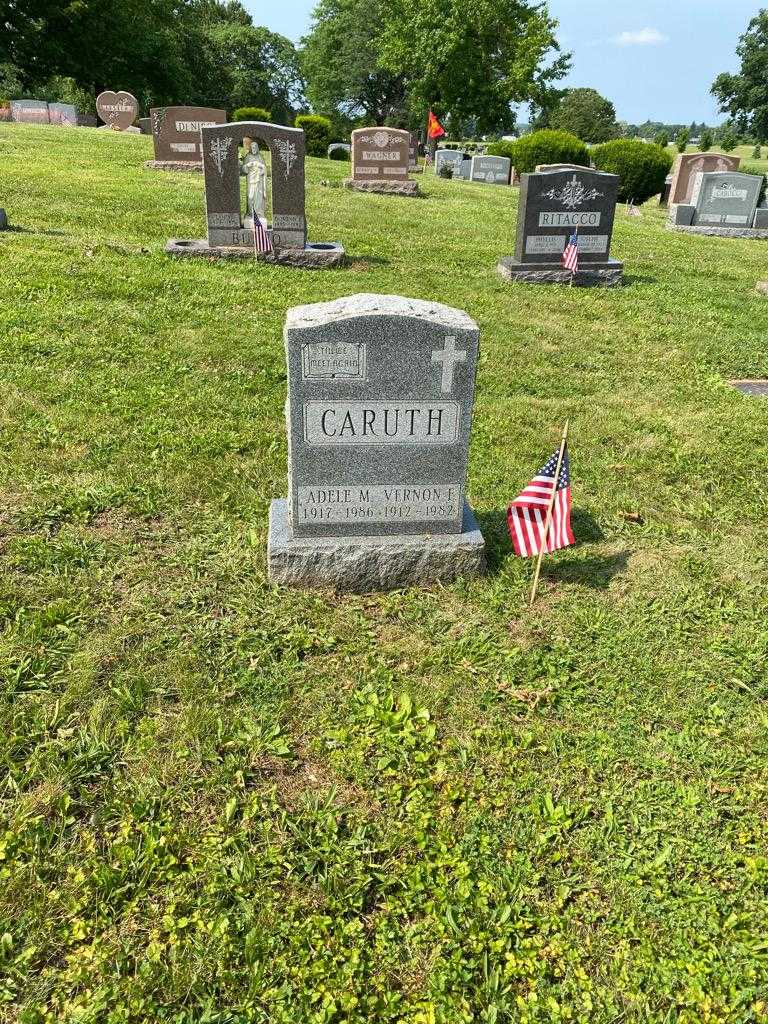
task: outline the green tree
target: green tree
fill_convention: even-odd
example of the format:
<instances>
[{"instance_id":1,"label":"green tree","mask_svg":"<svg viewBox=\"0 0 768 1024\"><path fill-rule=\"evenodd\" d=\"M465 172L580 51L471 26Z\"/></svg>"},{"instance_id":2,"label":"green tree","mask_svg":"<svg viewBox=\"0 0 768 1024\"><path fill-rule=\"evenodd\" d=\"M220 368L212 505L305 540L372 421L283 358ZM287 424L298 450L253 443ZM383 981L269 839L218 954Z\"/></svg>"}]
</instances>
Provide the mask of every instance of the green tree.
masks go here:
<instances>
[{"instance_id":1,"label":"green tree","mask_svg":"<svg viewBox=\"0 0 768 1024\"><path fill-rule=\"evenodd\" d=\"M411 109L421 117L432 104L438 114L459 123L475 118L480 135L513 128L515 123L512 103L539 103L553 83L564 77L570 66L570 56L561 54L555 36L556 22L550 18L545 7L534 0L460 0L387 0L381 31L381 65L406 80Z\"/></svg>"},{"instance_id":2,"label":"green tree","mask_svg":"<svg viewBox=\"0 0 768 1024\"><path fill-rule=\"evenodd\" d=\"M709 128L705 127L701 132L700 137L699 148L702 152L706 152L710 150L713 144L713 133Z\"/></svg>"},{"instance_id":3,"label":"green tree","mask_svg":"<svg viewBox=\"0 0 768 1024\"><path fill-rule=\"evenodd\" d=\"M662 130L655 135L654 140L655 144L659 146L664 149L668 148L669 142L669 135L667 131Z\"/></svg>"},{"instance_id":4,"label":"green tree","mask_svg":"<svg viewBox=\"0 0 768 1024\"><path fill-rule=\"evenodd\" d=\"M720 111L729 114L737 130L749 133L758 138L768 138L768 77L765 72L768 61L768 10L762 9L749 23L746 33L740 37L736 52L741 61L740 71L736 74L722 73L714 81L711 91L718 101Z\"/></svg>"},{"instance_id":5,"label":"green tree","mask_svg":"<svg viewBox=\"0 0 768 1024\"><path fill-rule=\"evenodd\" d=\"M556 130L561 130L570 132L589 144L601 143L618 137L621 133L616 120L616 113L614 105L592 88L567 89L562 99L549 117L549 127Z\"/></svg>"},{"instance_id":6,"label":"green tree","mask_svg":"<svg viewBox=\"0 0 768 1024\"><path fill-rule=\"evenodd\" d=\"M757 142L754 147L752 154L752 158L758 160L762 159L762 146L761 142Z\"/></svg>"},{"instance_id":7,"label":"green tree","mask_svg":"<svg viewBox=\"0 0 768 1024\"><path fill-rule=\"evenodd\" d=\"M717 141L719 146L724 152L728 153L734 150L738 144L739 140L738 135L733 126L730 122L727 122L717 130Z\"/></svg>"},{"instance_id":8,"label":"green tree","mask_svg":"<svg viewBox=\"0 0 768 1024\"><path fill-rule=\"evenodd\" d=\"M687 147L690 140L690 132L688 128L681 128L678 132L675 138L675 144L680 153L685 153Z\"/></svg>"},{"instance_id":9,"label":"green tree","mask_svg":"<svg viewBox=\"0 0 768 1024\"><path fill-rule=\"evenodd\" d=\"M404 76L380 67L380 52L381 24L385 11L384 0L319 0L310 32L302 41L301 66L307 81L307 97L313 109L329 113L337 111L348 118L361 117L369 123L401 125L406 121L406 88Z\"/></svg>"}]
</instances>

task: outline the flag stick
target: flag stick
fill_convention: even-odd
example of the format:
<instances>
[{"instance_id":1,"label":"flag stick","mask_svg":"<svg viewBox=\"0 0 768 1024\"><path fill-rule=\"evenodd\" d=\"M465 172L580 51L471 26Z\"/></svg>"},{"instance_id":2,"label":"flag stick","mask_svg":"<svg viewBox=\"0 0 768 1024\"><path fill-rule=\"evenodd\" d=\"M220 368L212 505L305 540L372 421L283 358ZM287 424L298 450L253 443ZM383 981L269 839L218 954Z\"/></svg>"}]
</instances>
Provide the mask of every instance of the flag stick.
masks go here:
<instances>
[{"instance_id":1,"label":"flag stick","mask_svg":"<svg viewBox=\"0 0 768 1024\"><path fill-rule=\"evenodd\" d=\"M553 490L549 500L544 529L540 541L540 545L530 599L529 607L533 606L537 593L543 556L552 521L554 505L557 495L557 487L565 451L569 426L570 421L566 420L561 441L554 481Z\"/></svg>"}]
</instances>

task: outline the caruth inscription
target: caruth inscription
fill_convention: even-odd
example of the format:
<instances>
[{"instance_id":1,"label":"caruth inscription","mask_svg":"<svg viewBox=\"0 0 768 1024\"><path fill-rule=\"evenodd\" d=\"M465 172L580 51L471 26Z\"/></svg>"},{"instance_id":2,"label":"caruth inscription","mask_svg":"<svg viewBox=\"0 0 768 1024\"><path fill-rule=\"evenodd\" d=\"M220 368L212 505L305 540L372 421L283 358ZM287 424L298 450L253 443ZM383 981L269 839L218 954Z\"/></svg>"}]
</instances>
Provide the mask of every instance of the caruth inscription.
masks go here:
<instances>
[{"instance_id":1,"label":"caruth inscription","mask_svg":"<svg viewBox=\"0 0 768 1024\"><path fill-rule=\"evenodd\" d=\"M457 440L461 414L460 405L455 402L443 402L435 403L347 401L342 403L309 402L304 405L304 440L311 445L356 445L451 444Z\"/></svg>"}]
</instances>

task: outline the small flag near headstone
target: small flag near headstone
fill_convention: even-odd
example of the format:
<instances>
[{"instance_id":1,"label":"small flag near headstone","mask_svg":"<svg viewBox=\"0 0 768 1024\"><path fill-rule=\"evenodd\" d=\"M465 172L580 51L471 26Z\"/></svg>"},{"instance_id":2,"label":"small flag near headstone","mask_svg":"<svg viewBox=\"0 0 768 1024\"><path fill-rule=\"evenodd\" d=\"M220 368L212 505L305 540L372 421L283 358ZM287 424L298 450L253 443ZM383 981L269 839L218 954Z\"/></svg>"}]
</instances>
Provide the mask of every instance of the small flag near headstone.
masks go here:
<instances>
[{"instance_id":1,"label":"small flag near headstone","mask_svg":"<svg viewBox=\"0 0 768 1024\"><path fill-rule=\"evenodd\" d=\"M550 553L574 544L575 540L571 525L571 503L570 466L567 448L568 422L566 422L560 446L508 508L507 515L509 529L515 553L522 557L538 556L530 601L531 606L536 596L543 553Z\"/></svg>"},{"instance_id":2,"label":"small flag near headstone","mask_svg":"<svg viewBox=\"0 0 768 1024\"><path fill-rule=\"evenodd\" d=\"M563 253L562 262L563 267L572 273L571 283L578 270L578 228L576 228L570 237L566 245Z\"/></svg>"},{"instance_id":3,"label":"small flag near headstone","mask_svg":"<svg viewBox=\"0 0 768 1024\"><path fill-rule=\"evenodd\" d=\"M253 218L254 248L256 254L267 254L272 252L273 248L267 227L262 221L260 217L254 213Z\"/></svg>"}]
</instances>

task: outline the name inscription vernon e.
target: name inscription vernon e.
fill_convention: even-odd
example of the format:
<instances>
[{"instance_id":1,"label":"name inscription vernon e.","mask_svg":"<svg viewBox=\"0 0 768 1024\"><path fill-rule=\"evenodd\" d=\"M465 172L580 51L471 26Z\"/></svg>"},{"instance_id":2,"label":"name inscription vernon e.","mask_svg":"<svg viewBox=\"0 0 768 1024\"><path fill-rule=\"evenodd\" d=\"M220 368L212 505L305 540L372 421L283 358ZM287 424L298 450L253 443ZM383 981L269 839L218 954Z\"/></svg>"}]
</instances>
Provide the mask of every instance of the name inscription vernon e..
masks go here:
<instances>
[{"instance_id":1,"label":"name inscription vernon e.","mask_svg":"<svg viewBox=\"0 0 768 1024\"><path fill-rule=\"evenodd\" d=\"M333 523L337 524L398 522L407 523L452 521L459 513L462 500L462 486L455 484L379 484L328 486L302 486L297 489L298 513L301 523Z\"/></svg>"},{"instance_id":2,"label":"name inscription vernon e.","mask_svg":"<svg viewBox=\"0 0 768 1024\"><path fill-rule=\"evenodd\" d=\"M304 404L304 440L309 445L399 445L406 444L429 445L453 444L458 440L462 406L458 402L450 401L420 403L412 401L397 402L375 401L343 401L337 402L309 401Z\"/></svg>"}]
</instances>

